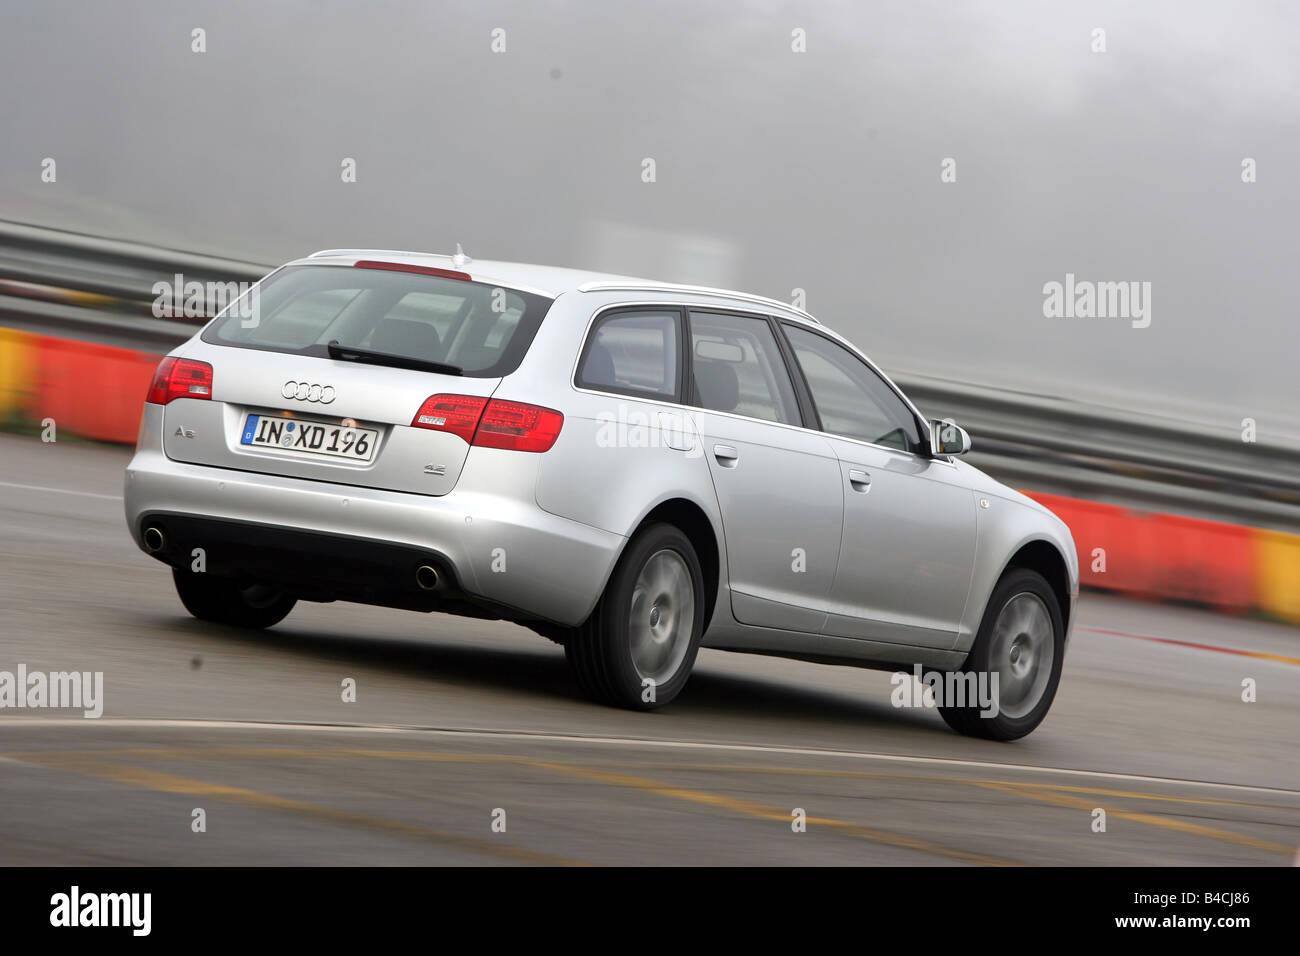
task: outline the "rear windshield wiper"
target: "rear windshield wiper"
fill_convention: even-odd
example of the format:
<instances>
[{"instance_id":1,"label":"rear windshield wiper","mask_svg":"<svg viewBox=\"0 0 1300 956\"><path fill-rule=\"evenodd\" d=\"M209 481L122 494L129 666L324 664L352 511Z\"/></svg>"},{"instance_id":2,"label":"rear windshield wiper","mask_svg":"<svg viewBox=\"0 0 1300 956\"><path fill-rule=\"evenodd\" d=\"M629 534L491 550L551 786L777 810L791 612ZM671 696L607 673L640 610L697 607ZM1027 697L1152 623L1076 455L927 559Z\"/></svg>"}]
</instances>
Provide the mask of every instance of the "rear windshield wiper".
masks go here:
<instances>
[{"instance_id":1,"label":"rear windshield wiper","mask_svg":"<svg viewBox=\"0 0 1300 956\"><path fill-rule=\"evenodd\" d=\"M329 357L339 360L455 375L463 375L462 367L435 361L342 345L336 340L332 340L326 346Z\"/></svg>"}]
</instances>

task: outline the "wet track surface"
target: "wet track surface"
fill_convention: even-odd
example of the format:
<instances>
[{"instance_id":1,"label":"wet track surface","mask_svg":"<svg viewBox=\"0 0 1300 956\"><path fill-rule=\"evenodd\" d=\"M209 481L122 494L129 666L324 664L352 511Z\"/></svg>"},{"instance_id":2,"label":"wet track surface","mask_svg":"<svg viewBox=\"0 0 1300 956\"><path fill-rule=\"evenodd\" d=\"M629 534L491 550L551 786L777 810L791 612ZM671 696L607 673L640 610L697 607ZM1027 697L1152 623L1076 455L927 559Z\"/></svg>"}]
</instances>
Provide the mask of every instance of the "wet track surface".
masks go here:
<instances>
[{"instance_id":1,"label":"wet track surface","mask_svg":"<svg viewBox=\"0 0 1300 956\"><path fill-rule=\"evenodd\" d=\"M892 708L888 674L705 651L682 698L661 712L635 715L579 700L560 648L514 625L345 605L302 604L277 628L253 634L195 621L183 612L164 567L136 550L125 530L120 497L126 450L0 435L0 669L104 671L104 717L89 721L73 711L0 710L0 864L769 863L1287 864L1300 844L1300 628L1084 594L1055 709L1033 735L1012 745L970 740L951 734L934 711ZM793 809L807 812L807 832L791 832ZM357 702L341 701L343 679L356 680ZM206 811L206 833L190 830L195 807ZM1257 701L1241 701L1246 678L1256 681ZM1095 809L1106 810L1106 832L1093 832ZM505 833L491 829L496 810L504 810Z\"/></svg>"}]
</instances>

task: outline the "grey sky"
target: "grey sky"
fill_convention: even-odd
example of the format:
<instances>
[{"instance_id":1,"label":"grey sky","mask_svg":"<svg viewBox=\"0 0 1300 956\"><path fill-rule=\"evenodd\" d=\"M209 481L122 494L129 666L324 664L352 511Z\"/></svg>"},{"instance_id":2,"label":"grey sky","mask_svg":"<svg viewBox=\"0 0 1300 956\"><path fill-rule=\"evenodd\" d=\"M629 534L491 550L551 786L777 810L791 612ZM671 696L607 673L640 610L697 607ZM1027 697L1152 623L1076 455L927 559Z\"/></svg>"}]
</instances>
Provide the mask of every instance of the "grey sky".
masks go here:
<instances>
[{"instance_id":1,"label":"grey sky","mask_svg":"<svg viewBox=\"0 0 1300 956\"><path fill-rule=\"evenodd\" d=\"M809 310L856 340L891 370L918 371L1141 407L1236 428L1244 415L1258 418L1261 436L1300 434L1296 270L1300 200L1300 5L1285 3L984 3L460 2L0 2L0 216L272 262L326 246L366 245L448 251L459 241L470 254L731 285L789 300L793 288L807 289ZM1134 330L1126 319L1045 319L1042 286L1070 272L1084 280L1152 283L1152 325ZM58 183L40 183L40 161L56 158ZM207 54L189 52L193 27L207 30ZM340 182L342 158L357 159L358 183ZM1258 161L1258 183L1241 183L1242 158ZM957 183L939 182L944 157L957 159ZM506 30L507 53L489 51L494 27ZM807 53L791 52L792 29L807 30ZM640 181L644 157L657 161L657 183ZM1090 52L1093 28L1105 28L1107 52Z\"/></svg>"}]
</instances>

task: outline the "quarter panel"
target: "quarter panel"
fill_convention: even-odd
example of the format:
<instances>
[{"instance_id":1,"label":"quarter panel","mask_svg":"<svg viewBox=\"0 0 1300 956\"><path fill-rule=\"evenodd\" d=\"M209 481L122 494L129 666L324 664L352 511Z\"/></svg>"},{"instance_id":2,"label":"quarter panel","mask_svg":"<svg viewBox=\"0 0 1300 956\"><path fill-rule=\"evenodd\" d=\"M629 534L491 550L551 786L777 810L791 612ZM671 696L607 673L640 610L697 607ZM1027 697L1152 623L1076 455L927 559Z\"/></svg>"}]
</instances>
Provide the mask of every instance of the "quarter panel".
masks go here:
<instances>
[{"instance_id":1,"label":"quarter panel","mask_svg":"<svg viewBox=\"0 0 1300 956\"><path fill-rule=\"evenodd\" d=\"M565 422L555 446L539 458L536 485L536 505L546 512L627 538L656 506L668 500L683 499L699 507L710 523L719 557L719 587L714 606L714 619L731 614L727 600L728 563L716 497L691 415L681 409L655 403L642 403L619 396L573 391L560 403L566 410ZM602 591L613 561L602 576L591 584L597 594Z\"/></svg>"},{"instance_id":2,"label":"quarter panel","mask_svg":"<svg viewBox=\"0 0 1300 956\"><path fill-rule=\"evenodd\" d=\"M611 395L588 394L575 390L566 403L565 422L555 446L541 457L536 493L538 505L546 511L626 536L655 503L679 496L691 501L716 518L713 490L691 415L683 410Z\"/></svg>"}]
</instances>

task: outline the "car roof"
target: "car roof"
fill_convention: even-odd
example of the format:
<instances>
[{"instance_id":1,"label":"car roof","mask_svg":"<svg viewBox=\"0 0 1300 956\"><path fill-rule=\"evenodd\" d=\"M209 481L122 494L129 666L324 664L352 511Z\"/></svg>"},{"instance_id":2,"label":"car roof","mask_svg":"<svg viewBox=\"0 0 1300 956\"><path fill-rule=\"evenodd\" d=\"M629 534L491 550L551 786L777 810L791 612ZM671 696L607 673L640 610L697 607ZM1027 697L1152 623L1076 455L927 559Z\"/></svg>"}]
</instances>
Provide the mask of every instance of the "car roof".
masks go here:
<instances>
[{"instance_id":1,"label":"car roof","mask_svg":"<svg viewBox=\"0 0 1300 956\"><path fill-rule=\"evenodd\" d=\"M587 292L612 291L675 292L680 294L732 299L761 304L815 323L816 319L802 310L779 300L744 292L708 287L668 283L625 275L561 267L501 261L469 259L463 256L394 250L349 248L321 250L291 264L351 265L359 261L370 260L451 270L467 274L474 281L540 294L553 298L570 291Z\"/></svg>"}]
</instances>

